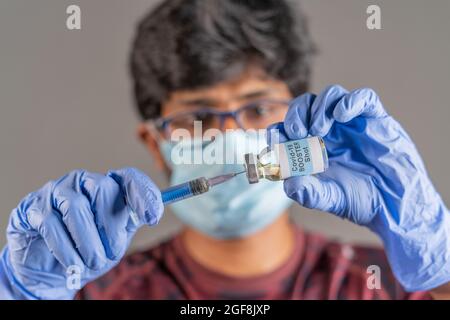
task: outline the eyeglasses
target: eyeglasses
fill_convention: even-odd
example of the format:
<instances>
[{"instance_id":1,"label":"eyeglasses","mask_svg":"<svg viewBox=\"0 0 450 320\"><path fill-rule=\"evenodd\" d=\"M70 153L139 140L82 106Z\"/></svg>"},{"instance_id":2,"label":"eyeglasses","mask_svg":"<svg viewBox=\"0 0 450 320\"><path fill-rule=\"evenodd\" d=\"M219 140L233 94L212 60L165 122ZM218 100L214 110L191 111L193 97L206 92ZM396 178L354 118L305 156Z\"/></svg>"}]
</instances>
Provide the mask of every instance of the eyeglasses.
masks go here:
<instances>
[{"instance_id":1,"label":"eyeglasses","mask_svg":"<svg viewBox=\"0 0 450 320\"><path fill-rule=\"evenodd\" d=\"M188 112L184 112L167 117L162 117L152 121L158 131L168 137L177 129L183 129L194 133L194 125L196 121L202 122L202 129L206 130L214 128L223 130L224 125L226 118L233 118L240 129L264 129L273 123L282 120L288 108L289 101L279 100L259 100L243 106L233 111L219 111L209 108L203 108Z\"/></svg>"}]
</instances>

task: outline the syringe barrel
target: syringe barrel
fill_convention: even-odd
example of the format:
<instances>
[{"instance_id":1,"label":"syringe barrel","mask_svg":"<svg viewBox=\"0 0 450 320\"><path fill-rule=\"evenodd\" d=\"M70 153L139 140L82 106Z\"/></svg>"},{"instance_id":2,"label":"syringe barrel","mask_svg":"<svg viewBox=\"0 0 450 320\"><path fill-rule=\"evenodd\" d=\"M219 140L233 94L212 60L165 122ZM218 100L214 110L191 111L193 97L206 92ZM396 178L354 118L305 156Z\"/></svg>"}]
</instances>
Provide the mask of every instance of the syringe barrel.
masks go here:
<instances>
[{"instance_id":1,"label":"syringe barrel","mask_svg":"<svg viewBox=\"0 0 450 320\"><path fill-rule=\"evenodd\" d=\"M202 177L182 184L170 187L162 192L162 200L165 206L166 205L185 199L201 194L209 190L209 185L207 179Z\"/></svg>"}]
</instances>

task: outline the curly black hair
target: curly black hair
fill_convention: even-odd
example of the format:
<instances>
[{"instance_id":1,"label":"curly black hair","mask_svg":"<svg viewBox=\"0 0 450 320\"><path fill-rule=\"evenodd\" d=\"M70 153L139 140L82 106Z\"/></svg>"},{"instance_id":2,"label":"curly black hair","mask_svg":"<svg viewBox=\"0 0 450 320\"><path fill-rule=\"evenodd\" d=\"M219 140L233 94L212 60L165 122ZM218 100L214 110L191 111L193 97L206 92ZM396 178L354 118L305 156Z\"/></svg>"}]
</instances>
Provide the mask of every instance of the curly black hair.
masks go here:
<instances>
[{"instance_id":1,"label":"curly black hair","mask_svg":"<svg viewBox=\"0 0 450 320\"><path fill-rule=\"evenodd\" d=\"M161 104L171 92L180 89L193 89L217 83L241 72L250 61L256 61L270 76L286 82L293 94L297 95L307 91L310 79L311 59L315 51L303 13L297 7L294 11L292 6L284 0L166 0L147 15L139 23L130 58L131 73L133 78L135 98L139 113L144 120L160 116Z\"/></svg>"}]
</instances>

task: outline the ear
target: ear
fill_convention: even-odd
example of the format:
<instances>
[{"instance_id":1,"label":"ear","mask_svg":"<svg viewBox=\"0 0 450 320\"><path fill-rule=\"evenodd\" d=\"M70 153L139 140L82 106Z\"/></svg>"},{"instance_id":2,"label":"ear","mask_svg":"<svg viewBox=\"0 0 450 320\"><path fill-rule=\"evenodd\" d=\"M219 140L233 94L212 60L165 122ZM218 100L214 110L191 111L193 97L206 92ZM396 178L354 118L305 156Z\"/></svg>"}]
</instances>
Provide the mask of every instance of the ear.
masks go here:
<instances>
[{"instance_id":1,"label":"ear","mask_svg":"<svg viewBox=\"0 0 450 320\"><path fill-rule=\"evenodd\" d=\"M145 146L151 155L155 160L158 169L163 170L170 173L170 170L166 164L159 148L158 143L158 139L155 135L148 127L145 123L140 123L137 128L137 134L139 139Z\"/></svg>"}]
</instances>

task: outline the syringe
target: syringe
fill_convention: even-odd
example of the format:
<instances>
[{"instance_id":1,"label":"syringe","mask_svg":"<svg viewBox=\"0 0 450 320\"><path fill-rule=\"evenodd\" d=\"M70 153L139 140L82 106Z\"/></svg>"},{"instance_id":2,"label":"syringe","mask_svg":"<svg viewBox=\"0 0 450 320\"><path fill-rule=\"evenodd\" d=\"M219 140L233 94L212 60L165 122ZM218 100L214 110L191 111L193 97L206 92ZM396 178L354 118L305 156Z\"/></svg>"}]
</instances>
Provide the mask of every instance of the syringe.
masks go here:
<instances>
[{"instance_id":1,"label":"syringe","mask_svg":"<svg viewBox=\"0 0 450 320\"><path fill-rule=\"evenodd\" d=\"M227 181L240 174L245 173L243 170L242 172L226 174L217 176L212 178L208 178L202 177L171 187L167 189L162 191L162 200L165 205L195 196L209 191L212 186L218 185Z\"/></svg>"}]
</instances>

